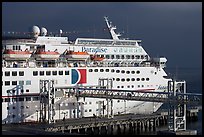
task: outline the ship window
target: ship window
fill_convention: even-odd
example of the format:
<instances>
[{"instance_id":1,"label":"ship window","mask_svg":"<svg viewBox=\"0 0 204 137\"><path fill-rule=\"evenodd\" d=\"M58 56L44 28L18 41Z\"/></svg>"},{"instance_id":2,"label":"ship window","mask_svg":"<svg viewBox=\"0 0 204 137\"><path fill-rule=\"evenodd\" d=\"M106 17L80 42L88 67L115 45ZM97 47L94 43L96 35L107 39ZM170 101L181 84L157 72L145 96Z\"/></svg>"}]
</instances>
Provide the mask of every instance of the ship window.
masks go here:
<instances>
[{"instance_id":1,"label":"ship window","mask_svg":"<svg viewBox=\"0 0 204 137\"><path fill-rule=\"evenodd\" d=\"M5 74L5 76L10 76L10 71L6 71Z\"/></svg>"},{"instance_id":2,"label":"ship window","mask_svg":"<svg viewBox=\"0 0 204 137\"><path fill-rule=\"evenodd\" d=\"M130 71L126 71L127 74L130 74Z\"/></svg>"},{"instance_id":3,"label":"ship window","mask_svg":"<svg viewBox=\"0 0 204 137\"><path fill-rule=\"evenodd\" d=\"M120 55L116 55L116 59L120 59Z\"/></svg>"},{"instance_id":4,"label":"ship window","mask_svg":"<svg viewBox=\"0 0 204 137\"><path fill-rule=\"evenodd\" d=\"M158 72L155 72L155 76L157 73Z\"/></svg>"},{"instance_id":5,"label":"ship window","mask_svg":"<svg viewBox=\"0 0 204 137\"><path fill-rule=\"evenodd\" d=\"M116 70L116 73L120 73L120 70Z\"/></svg>"},{"instance_id":6,"label":"ship window","mask_svg":"<svg viewBox=\"0 0 204 137\"><path fill-rule=\"evenodd\" d=\"M149 81L149 78L146 78L146 81Z\"/></svg>"},{"instance_id":7,"label":"ship window","mask_svg":"<svg viewBox=\"0 0 204 137\"><path fill-rule=\"evenodd\" d=\"M12 76L17 76L17 71L13 71L12 74Z\"/></svg>"},{"instance_id":8,"label":"ship window","mask_svg":"<svg viewBox=\"0 0 204 137\"><path fill-rule=\"evenodd\" d=\"M51 71L46 71L46 75L51 75Z\"/></svg>"},{"instance_id":9,"label":"ship window","mask_svg":"<svg viewBox=\"0 0 204 137\"><path fill-rule=\"evenodd\" d=\"M141 59L144 59L144 55L141 55Z\"/></svg>"},{"instance_id":10,"label":"ship window","mask_svg":"<svg viewBox=\"0 0 204 137\"><path fill-rule=\"evenodd\" d=\"M87 112L87 109L85 109L85 112Z\"/></svg>"},{"instance_id":11,"label":"ship window","mask_svg":"<svg viewBox=\"0 0 204 137\"><path fill-rule=\"evenodd\" d=\"M131 71L132 74L135 74L135 71Z\"/></svg>"},{"instance_id":12,"label":"ship window","mask_svg":"<svg viewBox=\"0 0 204 137\"><path fill-rule=\"evenodd\" d=\"M12 85L17 85L17 81L12 81Z\"/></svg>"},{"instance_id":13,"label":"ship window","mask_svg":"<svg viewBox=\"0 0 204 137\"><path fill-rule=\"evenodd\" d=\"M59 71L59 75L63 75L63 71Z\"/></svg>"},{"instance_id":14,"label":"ship window","mask_svg":"<svg viewBox=\"0 0 204 137\"><path fill-rule=\"evenodd\" d=\"M138 55L136 55L136 59L140 59L140 56Z\"/></svg>"},{"instance_id":15,"label":"ship window","mask_svg":"<svg viewBox=\"0 0 204 137\"><path fill-rule=\"evenodd\" d=\"M131 81L135 81L135 78L132 78Z\"/></svg>"},{"instance_id":16,"label":"ship window","mask_svg":"<svg viewBox=\"0 0 204 137\"><path fill-rule=\"evenodd\" d=\"M140 87L140 85L137 86Z\"/></svg>"},{"instance_id":17,"label":"ship window","mask_svg":"<svg viewBox=\"0 0 204 137\"><path fill-rule=\"evenodd\" d=\"M130 59L130 55L127 55L126 58L129 59Z\"/></svg>"},{"instance_id":18,"label":"ship window","mask_svg":"<svg viewBox=\"0 0 204 137\"><path fill-rule=\"evenodd\" d=\"M127 88L130 88L130 85L128 85Z\"/></svg>"},{"instance_id":19,"label":"ship window","mask_svg":"<svg viewBox=\"0 0 204 137\"><path fill-rule=\"evenodd\" d=\"M130 81L130 78L127 78L126 81Z\"/></svg>"},{"instance_id":20,"label":"ship window","mask_svg":"<svg viewBox=\"0 0 204 137\"><path fill-rule=\"evenodd\" d=\"M117 86L117 88L120 88L120 86Z\"/></svg>"},{"instance_id":21,"label":"ship window","mask_svg":"<svg viewBox=\"0 0 204 137\"><path fill-rule=\"evenodd\" d=\"M94 69L94 72L98 72L98 69Z\"/></svg>"},{"instance_id":22,"label":"ship window","mask_svg":"<svg viewBox=\"0 0 204 137\"><path fill-rule=\"evenodd\" d=\"M39 99L39 97L33 97L33 101L38 101Z\"/></svg>"},{"instance_id":23,"label":"ship window","mask_svg":"<svg viewBox=\"0 0 204 137\"><path fill-rule=\"evenodd\" d=\"M15 118L15 115L13 113L12 118Z\"/></svg>"},{"instance_id":24,"label":"ship window","mask_svg":"<svg viewBox=\"0 0 204 137\"><path fill-rule=\"evenodd\" d=\"M141 86L144 87L144 85Z\"/></svg>"},{"instance_id":25,"label":"ship window","mask_svg":"<svg viewBox=\"0 0 204 137\"><path fill-rule=\"evenodd\" d=\"M5 86L6 86L10 85L10 81L5 81Z\"/></svg>"},{"instance_id":26,"label":"ship window","mask_svg":"<svg viewBox=\"0 0 204 137\"><path fill-rule=\"evenodd\" d=\"M115 72L114 68L113 70L112 68L111 72Z\"/></svg>"},{"instance_id":27,"label":"ship window","mask_svg":"<svg viewBox=\"0 0 204 137\"><path fill-rule=\"evenodd\" d=\"M111 55L111 59L114 59L114 55Z\"/></svg>"},{"instance_id":28,"label":"ship window","mask_svg":"<svg viewBox=\"0 0 204 137\"><path fill-rule=\"evenodd\" d=\"M124 82L126 80L123 78L120 80Z\"/></svg>"},{"instance_id":29,"label":"ship window","mask_svg":"<svg viewBox=\"0 0 204 137\"><path fill-rule=\"evenodd\" d=\"M122 54L121 59L124 59L124 55L123 56Z\"/></svg>"},{"instance_id":30,"label":"ship window","mask_svg":"<svg viewBox=\"0 0 204 137\"><path fill-rule=\"evenodd\" d=\"M136 71L137 74L141 73L139 72L141 71Z\"/></svg>"},{"instance_id":31,"label":"ship window","mask_svg":"<svg viewBox=\"0 0 204 137\"><path fill-rule=\"evenodd\" d=\"M5 102L10 102L10 98L5 98Z\"/></svg>"},{"instance_id":32,"label":"ship window","mask_svg":"<svg viewBox=\"0 0 204 137\"><path fill-rule=\"evenodd\" d=\"M132 88L134 88L134 85L132 85Z\"/></svg>"},{"instance_id":33,"label":"ship window","mask_svg":"<svg viewBox=\"0 0 204 137\"><path fill-rule=\"evenodd\" d=\"M105 57L103 56L105 55L101 55L101 58Z\"/></svg>"},{"instance_id":34,"label":"ship window","mask_svg":"<svg viewBox=\"0 0 204 137\"><path fill-rule=\"evenodd\" d=\"M12 98L12 102L17 102L17 98Z\"/></svg>"},{"instance_id":35,"label":"ship window","mask_svg":"<svg viewBox=\"0 0 204 137\"><path fill-rule=\"evenodd\" d=\"M44 71L40 71L40 76L44 76Z\"/></svg>"},{"instance_id":36,"label":"ship window","mask_svg":"<svg viewBox=\"0 0 204 137\"><path fill-rule=\"evenodd\" d=\"M106 69L106 72L109 72L109 69Z\"/></svg>"},{"instance_id":37,"label":"ship window","mask_svg":"<svg viewBox=\"0 0 204 137\"><path fill-rule=\"evenodd\" d=\"M148 55L145 55L145 58L148 59Z\"/></svg>"},{"instance_id":38,"label":"ship window","mask_svg":"<svg viewBox=\"0 0 204 137\"><path fill-rule=\"evenodd\" d=\"M109 59L110 58L109 55L106 55L106 58Z\"/></svg>"},{"instance_id":39,"label":"ship window","mask_svg":"<svg viewBox=\"0 0 204 137\"><path fill-rule=\"evenodd\" d=\"M25 90L21 89L21 93L25 92L23 91Z\"/></svg>"},{"instance_id":40,"label":"ship window","mask_svg":"<svg viewBox=\"0 0 204 137\"><path fill-rule=\"evenodd\" d=\"M132 55L132 59L134 59L134 55Z\"/></svg>"},{"instance_id":41,"label":"ship window","mask_svg":"<svg viewBox=\"0 0 204 137\"><path fill-rule=\"evenodd\" d=\"M69 71L65 71L65 75L69 75Z\"/></svg>"},{"instance_id":42,"label":"ship window","mask_svg":"<svg viewBox=\"0 0 204 137\"><path fill-rule=\"evenodd\" d=\"M122 70L121 73L125 73L125 70Z\"/></svg>"},{"instance_id":43,"label":"ship window","mask_svg":"<svg viewBox=\"0 0 204 137\"><path fill-rule=\"evenodd\" d=\"M19 71L19 76L24 76L24 71Z\"/></svg>"},{"instance_id":44,"label":"ship window","mask_svg":"<svg viewBox=\"0 0 204 137\"><path fill-rule=\"evenodd\" d=\"M24 81L19 81L19 85L24 85Z\"/></svg>"},{"instance_id":45,"label":"ship window","mask_svg":"<svg viewBox=\"0 0 204 137\"><path fill-rule=\"evenodd\" d=\"M124 88L124 86L121 86L121 88Z\"/></svg>"},{"instance_id":46,"label":"ship window","mask_svg":"<svg viewBox=\"0 0 204 137\"><path fill-rule=\"evenodd\" d=\"M29 92L29 89L26 89L26 92Z\"/></svg>"},{"instance_id":47,"label":"ship window","mask_svg":"<svg viewBox=\"0 0 204 137\"><path fill-rule=\"evenodd\" d=\"M52 75L57 75L57 71L52 71Z\"/></svg>"},{"instance_id":48,"label":"ship window","mask_svg":"<svg viewBox=\"0 0 204 137\"><path fill-rule=\"evenodd\" d=\"M31 97L26 97L26 101L31 101Z\"/></svg>"},{"instance_id":49,"label":"ship window","mask_svg":"<svg viewBox=\"0 0 204 137\"><path fill-rule=\"evenodd\" d=\"M100 69L100 72L104 72L104 69Z\"/></svg>"},{"instance_id":50,"label":"ship window","mask_svg":"<svg viewBox=\"0 0 204 137\"><path fill-rule=\"evenodd\" d=\"M24 101L24 98L19 98L19 101Z\"/></svg>"},{"instance_id":51,"label":"ship window","mask_svg":"<svg viewBox=\"0 0 204 137\"><path fill-rule=\"evenodd\" d=\"M33 76L37 76L38 75L38 71L33 71Z\"/></svg>"},{"instance_id":52,"label":"ship window","mask_svg":"<svg viewBox=\"0 0 204 137\"><path fill-rule=\"evenodd\" d=\"M91 69L89 69L89 72L93 72L93 70Z\"/></svg>"},{"instance_id":53,"label":"ship window","mask_svg":"<svg viewBox=\"0 0 204 137\"><path fill-rule=\"evenodd\" d=\"M144 78L140 79L143 81L146 79Z\"/></svg>"},{"instance_id":54,"label":"ship window","mask_svg":"<svg viewBox=\"0 0 204 137\"><path fill-rule=\"evenodd\" d=\"M27 80L26 83L26 85L31 85L31 80Z\"/></svg>"},{"instance_id":55,"label":"ship window","mask_svg":"<svg viewBox=\"0 0 204 137\"><path fill-rule=\"evenodd\" d=\"M93 110L89 109L89 113L90 112Z\"/></svg>"},{"instance_id":56,"label":"ship window","mask_svg":"<svg viewBox=\"0 0 204 137\"><path fill-rule=\"evenodd\" d=\"M120 78L116 78L116 81L120 81Z\"/></svg>"},{"instance_id":57,"label":"ship window","mask_svg":"<svg viewBox=\"0 0 204 137\"><path fill-rule=\"evenodd\" d=\"M140 78L137 78L137 81L140 81Z\"/></svg>"}]
</instances>

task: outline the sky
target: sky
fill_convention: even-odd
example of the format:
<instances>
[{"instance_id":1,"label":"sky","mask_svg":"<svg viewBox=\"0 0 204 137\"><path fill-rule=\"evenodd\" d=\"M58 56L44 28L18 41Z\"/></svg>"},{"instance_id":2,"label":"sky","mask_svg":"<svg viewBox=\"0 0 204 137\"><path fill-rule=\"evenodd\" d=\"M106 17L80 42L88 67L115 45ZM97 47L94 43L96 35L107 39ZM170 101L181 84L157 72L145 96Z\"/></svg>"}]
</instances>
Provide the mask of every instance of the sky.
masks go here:
<instances>
[{"instance_id":1,"label":"sky","mask_svg":"<svg viewBox=\"0 0 204 137\"><path fill-rule=\"evenodd\" d=\"M40 27L45 27L50 32L57 32L61 29L65 32L71 32L67 34L70 40L74 40L78 37L110 38L110 35L106 28L107 28L103 17L108 16L110 21L117 26L116 32L122 32L122 38L127 38L135 40L142 40L142 46L151 57L156 57L163 56L167 58L167 67L172 68L198 68L202 69L202 2L2 2L2 31L5 32L11 31L18 32L28 32L30 27L36 25Z\"/></svg>"}]
</instances>

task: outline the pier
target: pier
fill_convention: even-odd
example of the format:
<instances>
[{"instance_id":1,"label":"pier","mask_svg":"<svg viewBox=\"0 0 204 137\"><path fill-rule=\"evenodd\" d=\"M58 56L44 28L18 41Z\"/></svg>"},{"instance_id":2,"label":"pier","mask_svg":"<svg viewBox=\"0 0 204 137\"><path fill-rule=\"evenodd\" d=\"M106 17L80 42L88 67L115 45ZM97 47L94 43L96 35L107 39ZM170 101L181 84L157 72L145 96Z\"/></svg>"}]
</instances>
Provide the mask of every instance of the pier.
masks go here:
<instances>
[{"instance_id":1,"label":"pier","mask_svg":"<svg viewBox=\"0 0 204 137\"><path fill-rule=\"evenodd\" d=\"M143 132L156 131L156 127L163 126L168 124L168 110L164 109L152 114L142 115L129 114L123 115L116 115L112 118L104 117L89 117L77 119L68 119L57 121L56 120L54 124L43 123L37 122L39 123L30 123L12 124L8 124L2 125L2 131L3 135L11 134L22 135L82 135L116 135L121 134L125 135L130 134L139 134ZM187 114L187 119L195 120L197 119L192 119L198 116L197 114L201 108L197 107L199 108L190 108L187 110L189 114L188 116ZM187 130L182 132L177 132L177 134L195 134L195 131L191 131ZM174 132L164 131L160 132L159 130L158 134L174 134Z\"/></svg>"}]
</instances>

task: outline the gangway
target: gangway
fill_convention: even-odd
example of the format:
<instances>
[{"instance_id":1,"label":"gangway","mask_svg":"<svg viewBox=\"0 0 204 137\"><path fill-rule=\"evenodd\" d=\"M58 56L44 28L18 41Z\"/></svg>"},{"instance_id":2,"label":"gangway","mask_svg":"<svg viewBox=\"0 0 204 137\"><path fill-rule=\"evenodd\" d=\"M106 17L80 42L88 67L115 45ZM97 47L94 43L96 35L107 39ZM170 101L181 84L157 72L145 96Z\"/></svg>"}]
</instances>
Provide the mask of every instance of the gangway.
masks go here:
<instances>
[{"instance_id":1,"label":"gangway","mask_svg":"<svg viewBox=\"0 0 204 137\"><path fill-rule=\"evenodd\" d=\"M53 99L53 95L55 94L53 89L68 89L68 92L75 96L77 98L77 102L81 97L86 98L84 97L95 98L105 98L107 101L107 105L109 108L109 101L111 104L111 116L112 114L112 105L113 107L112 100L114 99L129 100L140 101L153 102L157 102L168 103L169 105L169 115L168 122L169 126L168 127L170 131L186 130L186 104L201 104L202 99L201 101L202 94L190 93L186 93L186 82L184 81L169 81L168 83L168 87L166 92L157 91L151 90L153 91L135 90L124 90L112 89L112 83L111 79L100 79L99 81L99 85L95 86L83 86L79 85L75 86L55 86L52 81L46 81L46 83L48 82L52 82L51 85L52 85L50 89L48 88L49 92L45 92L51 94L52 92L52 98L48 98L48 99ZM109 109L107 109L107 113L108 117L110 117L109 113ZM44 80L41 80L42 84ZM53 121L51 120L47 120L51 122ZM49 102L53 104L49 101L46 102ZM53 116L49 117L52 118Z\"/></svg>"}]
</instances>

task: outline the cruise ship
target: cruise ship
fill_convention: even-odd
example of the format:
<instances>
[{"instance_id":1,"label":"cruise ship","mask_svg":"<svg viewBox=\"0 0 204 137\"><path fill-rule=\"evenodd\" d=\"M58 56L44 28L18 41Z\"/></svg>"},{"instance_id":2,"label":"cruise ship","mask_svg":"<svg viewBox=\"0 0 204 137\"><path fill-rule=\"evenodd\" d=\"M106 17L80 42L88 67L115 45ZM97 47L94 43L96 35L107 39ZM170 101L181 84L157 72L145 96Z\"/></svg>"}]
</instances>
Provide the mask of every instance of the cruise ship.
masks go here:
<instances>
[{"instance_id":1,"label":"cruise ship","mask_svg":"<svg viewBox=\"0 0 204 137\"><path fill-rule=\"evenodd\" d=\"M53 121L66 119L90 117L95 116L99 117L108 115L107 106L107 99L103 98L96 98L86 97L77 99L71 91L73 87L84 87L112 89L120 95L120 91L125 90L132 92L137 91L166 92L169 79L164 69L166 66L167 59L164 57L150 57L141 44L142 40L133 40L118 38L122 35L115 32L116 28L109 20L108 17L104 17L107 26L112 38L110 39L82 38L78 38L74 41L70 41L68 37L63 37L61 29L58 36L48 36L46 28L42 27L41 29L37 26L32 27L33 38L27 39L19 38L7 40L2 40L3 49L2 50L2 124L10 123L39 122L43 119L48 120L49 116L48 110L50 105L48 101L42 108L42 81L49 80L53 82L54 87L60 87L54 90L52 114ZM140 101L113 99L112 114L115 115L131 113L136 114L149 114L157 111L163 103Z\"/></svg>"}]
</instances>

